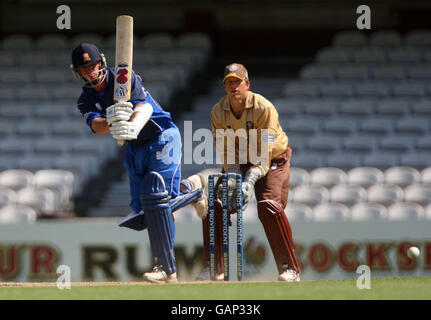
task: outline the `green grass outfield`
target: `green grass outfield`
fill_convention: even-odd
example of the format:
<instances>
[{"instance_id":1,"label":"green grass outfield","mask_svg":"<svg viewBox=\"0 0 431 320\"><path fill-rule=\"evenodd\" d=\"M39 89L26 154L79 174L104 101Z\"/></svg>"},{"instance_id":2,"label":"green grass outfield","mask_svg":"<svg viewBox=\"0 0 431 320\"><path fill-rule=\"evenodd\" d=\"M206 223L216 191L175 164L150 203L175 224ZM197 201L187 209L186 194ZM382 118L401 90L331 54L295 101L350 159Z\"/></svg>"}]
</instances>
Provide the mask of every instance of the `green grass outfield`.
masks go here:
<instances>
[{"instance_id":1,"label":"green grass outfield","mask_svg":"<svg viewBox=\"0 0 431 320\"><path fill-rule=\"evenodd\" d=\"M72 284L71 289L59 290L54 284L36 285L13 283L0 283L0 300L34 299L65 300L79 299L84 300L101 299L108 299L115 300L119 299L174 300L178 299L187 300L257 300L316 299L403 299L421 299L431 300L431 277L413 277L406 278L371 279L371 289L358 290L356 286L356 280L344 280L304 281L295 283L273 282L238 282L204 283L154 284L134 283L109 284L88 283Z\"/></svg>"}]
</instances>

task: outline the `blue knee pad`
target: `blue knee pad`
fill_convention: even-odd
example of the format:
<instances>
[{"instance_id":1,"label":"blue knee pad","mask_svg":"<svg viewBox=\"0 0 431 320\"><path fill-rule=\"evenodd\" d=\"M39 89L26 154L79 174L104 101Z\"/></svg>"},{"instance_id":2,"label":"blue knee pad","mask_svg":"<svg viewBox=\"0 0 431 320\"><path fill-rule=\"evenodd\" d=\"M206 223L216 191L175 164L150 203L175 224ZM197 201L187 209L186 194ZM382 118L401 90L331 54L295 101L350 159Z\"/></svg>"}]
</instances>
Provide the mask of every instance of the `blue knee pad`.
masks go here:
<instances>
[{"instance_id":1,"label":"blue knee pad","mask_svg":"<svg viewBox=\"0 0 431 320\"><path fill-rule=\"evenodd\" d=\"M175 226L172 216L172 212L169 199L169 194L165 187L164 181L162 177L159 173L152 171L147 174L144 178L144 187L141 199L142 208L145 213L151 248L155 265L161 265L164 271L168 274L176 273L176 264L173 247L174 246Z\"/></svg>"}]
</instances>

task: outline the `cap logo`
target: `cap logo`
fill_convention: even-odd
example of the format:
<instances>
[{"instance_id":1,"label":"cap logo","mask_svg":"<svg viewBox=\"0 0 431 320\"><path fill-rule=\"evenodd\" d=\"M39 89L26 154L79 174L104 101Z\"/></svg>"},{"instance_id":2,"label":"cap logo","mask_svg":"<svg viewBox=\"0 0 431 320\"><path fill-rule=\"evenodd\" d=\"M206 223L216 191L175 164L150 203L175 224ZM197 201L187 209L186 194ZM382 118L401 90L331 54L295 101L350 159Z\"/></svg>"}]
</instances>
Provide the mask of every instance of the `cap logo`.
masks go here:
<instances>
[{"instance_id":1,"label":"cap logo","mask_svg":"<svg viewBox=\"0 0 431 320\"><path fill-rule=\"evenodd\" d=\"M237 70L238 69L237 65L232 65L228 68L230 69L228 70L232 72Z\"/></svg>"},{"instance_id":2,"label":"cap logo","mask_svg":"<svg viewBox=\"0 0 431 320\"><path fill-rule=\"evenodd\" d=\"M87 62L91 61L91 58L87 52L85 53L83 53L82 56L83 62Z\"/></svg>"}]
</instances>

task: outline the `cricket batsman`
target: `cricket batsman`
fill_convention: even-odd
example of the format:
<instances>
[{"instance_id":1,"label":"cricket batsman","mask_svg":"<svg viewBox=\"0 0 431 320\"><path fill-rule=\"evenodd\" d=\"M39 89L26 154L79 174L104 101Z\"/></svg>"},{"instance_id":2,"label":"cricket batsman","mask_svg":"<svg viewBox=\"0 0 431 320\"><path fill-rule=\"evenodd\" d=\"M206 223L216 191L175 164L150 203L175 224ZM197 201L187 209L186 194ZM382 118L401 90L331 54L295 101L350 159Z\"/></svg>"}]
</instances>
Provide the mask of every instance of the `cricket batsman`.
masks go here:
<instances>
[{"instance_id":1,"label":"cricket batsman","mask_svg":"<svg viewBox=\"0 0 431 320\"><path fill-rule=\"evenodd\" d=\"M105 57L93 43L81 43L73 49L71 68L76 77L83 80L85 84L79 97L77 106L84 120L93 133L100 134L110 133L114 139L127 141L124 163L128 173L131 197L130 205L134 212L119 220L119 226L139 231L147 229L154 263L153 270L142 275L145 281L161 283L177 282L176 269L176 262L173 249L175 236L175 226L172 213L176 210L201 197L202 193L201 189L191 190L185 195L180 193L181 136L169 113L165 111L142 85L141 77L133 72L131 76L131 97L129 101L114 103L113 99L114 83L114 68L107 68Z\"/></svg>"}]
</instances>

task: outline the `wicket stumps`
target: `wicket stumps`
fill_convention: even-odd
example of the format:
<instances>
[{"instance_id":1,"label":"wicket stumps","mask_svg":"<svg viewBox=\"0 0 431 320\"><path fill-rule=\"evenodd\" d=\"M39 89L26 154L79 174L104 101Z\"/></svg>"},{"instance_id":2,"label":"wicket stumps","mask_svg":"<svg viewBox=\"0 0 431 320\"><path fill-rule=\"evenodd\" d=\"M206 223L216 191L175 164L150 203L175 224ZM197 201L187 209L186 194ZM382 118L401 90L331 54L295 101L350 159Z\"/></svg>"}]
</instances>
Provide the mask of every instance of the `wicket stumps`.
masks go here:
<instances>
[{"instance_id":1,"label":"wicket stumps","mask_svg":"<svg viewBox=\"0 0 431 320\"><path fill-rule=\"evenodd\" d=\"M216 247L215 224L215 208L214 204L215 198L214 181L214 177L221 177L222 189L221 199L222 201L222 216L223 226L222 228L223 248L224 281L229 281L229 223L228 192L228 176L234 176L236 181L236 198L237 224L236 228L237 254L237 280L242 282L244 273L243 250L243 208L242 203L243 199L242 190L242 177L240 174L232 173L219 173L217 174L210 174L208 177L208 200L209 228L210 274L211 280L216 280Z\"/></svg>"}]
</instances>

